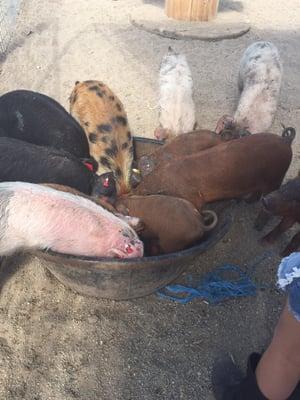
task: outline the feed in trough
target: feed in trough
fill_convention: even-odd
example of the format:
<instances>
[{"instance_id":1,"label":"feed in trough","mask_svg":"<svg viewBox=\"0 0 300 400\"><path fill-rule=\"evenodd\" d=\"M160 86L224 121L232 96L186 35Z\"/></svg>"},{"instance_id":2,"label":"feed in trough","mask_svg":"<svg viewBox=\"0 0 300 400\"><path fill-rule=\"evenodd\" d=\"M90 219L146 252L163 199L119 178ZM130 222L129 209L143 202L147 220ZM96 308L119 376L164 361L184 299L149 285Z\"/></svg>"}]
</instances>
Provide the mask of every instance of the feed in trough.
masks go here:
<instances>
[{"instance_id":1,"label":"feed in trough","mask_svg":"<svg viewBox=\"0 0 300 400\"><path fill-rule=\"evenodd\" d=\"M116 182L118 194L130 192L130 186L131 170L133 158L133 145L132 138L125 110L123 105L116 95L104 83L97 81L76 82L70 97L70 112L83 128L89 141L90 153L98 163L98 168L96 172L99 175L109 172L113 173Z\"/></svg>"},{"instance_id":2,"label":"feed in trough","mask_svg":"<svg viewBox=\"0 0 300 400\"><path fill-rule=\"evenodd\" d=\"M227 116L223 116L219 121L217 125L216 132L218 133L225 128L231 129L235 127L239 129L246 129L254 134L268 131L272 124L277 108L282 79L282 66L278 50L275 45L269 42L261 41L252 44L247 48L241 60L238 81L238 86L241 93L237 109L233 117Z\"/></svg>"},{"instance_id":3,"label":"feed in trough","mask_svg":"<svg viewBox=\"0 0 300 400\"><path fill-rule=\"evenodd\" d=\"M79 158L90 158L88 142L82 128L72 116L57 102L53 99L43 94L27 90L16 90L5 94L0 97L0 124L1 128L0 135L25 141L36 145L53 147L59 150L64 150Z\"/></svg>"},{"instance_id":4,"label":"feed in trough","mask_svg":"<svg viewBox=\"0 0 300 400\"><path fill-rule=\"evenodd\" d=\"M143 256L143 245L135 232L127 223L101 207L86 199L69 193L63 193L48 187L21 182L5 182L0 184L1 229L0 248L0 256L8 255L20 250L35 249L50 249L57 252L81 256L130 258Z\"/></svg>"},{"instance_id":5,"label":"feed in trough","mask_svg":"<svg viewBox=\"0 0 300 400\"><path fill-rule=\"evenodd\" d=\"M216 225L218 220L217 215L212 211L206 210L200 214L191 203L183 199L169 196L157 195L151 195L149 196L128 196L119 198L116 203L116 207L127 208L129 215L140 218L144 225L144 229L140 233L140 238L143 240L145 248L145 254L151 256L176 252L191 246L201 239L205 232L212 230Z\"/></svg>"},{"instance_id":6,"label":"feed in trough","mask_svg":"<svg viewBox=\"0 0 300 400\"><path fill-rule=\"evenodd\" d=\"M159 127L155 130L154 135L157 139L161 140L184 133L189 132L196 128L195 106L193 98L193 83L191 71L187 62L185 55L176 53L170 46L168 52L164 57L161 63L159 77L159 87L160 91L159 104Z\"/></svg>"}]
</instances>

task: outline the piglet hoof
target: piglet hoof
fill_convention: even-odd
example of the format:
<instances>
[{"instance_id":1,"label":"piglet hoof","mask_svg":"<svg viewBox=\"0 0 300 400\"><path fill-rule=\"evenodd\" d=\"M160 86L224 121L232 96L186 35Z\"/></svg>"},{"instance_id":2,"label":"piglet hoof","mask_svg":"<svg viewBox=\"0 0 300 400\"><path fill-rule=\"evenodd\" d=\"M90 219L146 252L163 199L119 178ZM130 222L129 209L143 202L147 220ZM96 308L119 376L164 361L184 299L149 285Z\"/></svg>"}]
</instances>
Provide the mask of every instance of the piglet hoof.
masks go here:
<instances>
[{"instance_id":1,"label":"piglet hoof","mask_svg":"<svg viewBox=\"0 0 300 400\"><path fill-rule=\"evenodd\" d=\"M232 129L234 126L234 121L232 117L228 115L224 115L218 120L217 125L215 131L218 135L219 134L225 129Z\"/></svg>"}]
</instances>

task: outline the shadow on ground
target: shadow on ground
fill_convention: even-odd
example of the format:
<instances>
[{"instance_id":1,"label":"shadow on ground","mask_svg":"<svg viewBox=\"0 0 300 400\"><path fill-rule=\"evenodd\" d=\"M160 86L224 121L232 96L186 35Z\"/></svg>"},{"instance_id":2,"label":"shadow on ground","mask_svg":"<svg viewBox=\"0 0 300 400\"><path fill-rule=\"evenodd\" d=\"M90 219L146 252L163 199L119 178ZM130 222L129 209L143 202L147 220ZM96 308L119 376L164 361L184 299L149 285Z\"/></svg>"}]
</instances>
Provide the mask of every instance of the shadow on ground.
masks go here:
<instances>
[{"instance_id":1,"label":"shadow on ground","mask_svg":"<svg viewBox=\"0 0 300 400\"><path fill-rule=\"evenodd\" d=\"M280 260L278 256L266 259L257 267L254 278L259 288L257 296L227 301L217 306L210 306L198 299L183 305L159 299L156 295L130 301L119 302L83 297L67 289L43 269L36 258L29 260L14 258L5 266L8 278L2 281L0 291L0 398L7 400L71 400L75 399L96 400L209 400L213 398L211 392L211 372L213 364L221 354L230 354L243 369L249 352L263 350L269 341L285 297L275 289L276 268ZM98 76L120 91L136 135L140 129L149 137L156 121L157 81L160 60L170 44L177 50L185 52L193 73L198 120L201 126L212 128L220 115L232 112L237 98L236 84L239 61L245 47L255 40L263 39L272 40L279 48L284 64L284 83L274 131L279 132L279 122L300 128L300 82L298 70L300 59L300 33L292 31L270 31L254 29L239 39L211 43L196 41L173 41L143 32L129 25L122 25L110 20L102 24L91 22L61 43L57 32L49 39L44 30L38 35L29 35L30 46L23 55L19 65L9 65L15 69L9 85L7 80L2 81L2 91L21 86L55 95L60 101L68 97L73 80ZM236 206L232 228L219 244L199 258L179 281L184 283L187 275L200 277L217 266L230 262L243 268L267 250L258 243L260 236L252 227L259 206L241 203ZM293 147L295 158L288 176L293 176L297 173L300 140L298 135ZM45 69L24 72L24 66L42 62L47 54ZM274 251L279 252L293 233L289 232L273 247ZM11 60L21 50L17 46L6 60ZM41 54L36 60L33 56L40 50ZM58 20L55 29L62 27Z\"/></svg>"}]
</instances>

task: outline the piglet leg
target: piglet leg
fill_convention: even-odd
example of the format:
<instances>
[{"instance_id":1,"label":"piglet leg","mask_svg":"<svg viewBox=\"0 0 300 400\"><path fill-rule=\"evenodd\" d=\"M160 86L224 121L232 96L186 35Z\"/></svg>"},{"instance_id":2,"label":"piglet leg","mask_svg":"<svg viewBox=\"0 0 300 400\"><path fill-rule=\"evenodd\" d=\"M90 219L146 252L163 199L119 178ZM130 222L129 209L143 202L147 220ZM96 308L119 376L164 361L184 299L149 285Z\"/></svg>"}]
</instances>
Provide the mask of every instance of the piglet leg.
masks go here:
<instances>
[{"instance_id":1,"label":"piglet leg","mask_svg":"<svg viewBox=\"0 0 300 400\"><path fill-rule=\"evenodd\" d=\"M300 246L300 232L298 232L292 239L291 241L281 254L284 258L293 252L297 251L297 250Z\"/></svg>"},{"instance_id":2,"label":"piglet leg","mask_svg":"<svg viewBox=\"0 0 300 400\"><path fill-rule=\"evenodd\" d=\"M284 232L291 227L292 227L295 222L296 221L292 218L286 217L287 218L283 218L279 224L268 234L261 239L261 242L264 243L272 243Z\"/></svg>"},{"instance_id":3,"label":"piglet leg","mask_svg":"<svg viewBox=\"0 0 300 400\"><path fill-rule=\"evenodd\" d=\"M224 115L218 120L217 125L215 129L215 131L218 135L219 134L225 129L232 129L234 124L234 121L232 117L228 115Z\"/></svg>"}]
</instances>

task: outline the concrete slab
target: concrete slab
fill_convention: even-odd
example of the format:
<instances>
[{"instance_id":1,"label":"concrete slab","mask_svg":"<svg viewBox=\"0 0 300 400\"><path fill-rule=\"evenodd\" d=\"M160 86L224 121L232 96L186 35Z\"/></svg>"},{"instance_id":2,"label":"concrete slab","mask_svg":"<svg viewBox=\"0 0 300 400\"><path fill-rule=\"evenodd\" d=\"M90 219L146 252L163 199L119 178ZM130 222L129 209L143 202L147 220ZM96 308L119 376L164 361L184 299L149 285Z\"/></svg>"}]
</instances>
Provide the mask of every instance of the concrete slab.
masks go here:
<instances>
[{"instance_id":1,"label":"concrete slab","mask_svg":"<svg viewBox=\"0 0 300 400\"><path fill-rule=\"evenodd\" d=\"M138 28L157 35L172 39L188 39L210 41L216 41L236 38L245 34L250 30L250 23L246 16L241 12L234 10L224 13L218 13L217 17L212 22L194 22L178 21L167 17L163 8L152 4L145 4L134 9L130 16L131 23Z\"/></svg>"}]
</instances>

